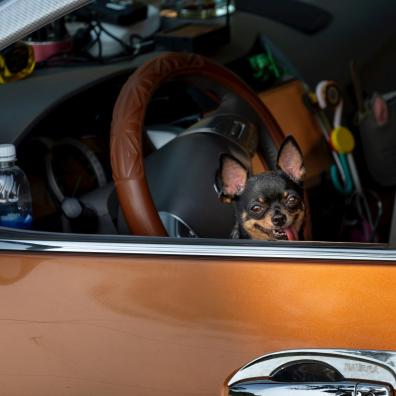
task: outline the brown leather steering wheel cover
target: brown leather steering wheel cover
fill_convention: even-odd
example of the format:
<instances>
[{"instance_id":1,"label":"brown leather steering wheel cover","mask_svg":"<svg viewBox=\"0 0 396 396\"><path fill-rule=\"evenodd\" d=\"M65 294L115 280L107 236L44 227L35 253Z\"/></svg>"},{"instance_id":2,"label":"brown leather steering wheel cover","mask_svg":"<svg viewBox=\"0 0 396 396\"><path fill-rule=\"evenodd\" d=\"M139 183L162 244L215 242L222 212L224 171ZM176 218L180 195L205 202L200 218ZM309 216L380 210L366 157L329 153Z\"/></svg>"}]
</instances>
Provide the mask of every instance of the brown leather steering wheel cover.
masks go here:
<instances>
[{"instance_id":1,"label":"brown leather steering wheel cover","mask_svg":"<svg viewBox=\"0 0 396 396\"><path fill-rule=\"evenodd\" d=\"M136 235L155 236L167 236L151 196L145 176L142 151L142 134L147 106L155 90L166 81L172 78L183 76L197 76L204 77L221 85L233 92L249 104L261 119L277 149L284 139L284 135L276 121L267 108L249 87L228 69L201 56L193 54L175 53L167 53L157 57L143 65L133 73L123 87L114 106L110 140L111 161L113 177L120 204L131 232Z\"/></svg>"}]
</instances>

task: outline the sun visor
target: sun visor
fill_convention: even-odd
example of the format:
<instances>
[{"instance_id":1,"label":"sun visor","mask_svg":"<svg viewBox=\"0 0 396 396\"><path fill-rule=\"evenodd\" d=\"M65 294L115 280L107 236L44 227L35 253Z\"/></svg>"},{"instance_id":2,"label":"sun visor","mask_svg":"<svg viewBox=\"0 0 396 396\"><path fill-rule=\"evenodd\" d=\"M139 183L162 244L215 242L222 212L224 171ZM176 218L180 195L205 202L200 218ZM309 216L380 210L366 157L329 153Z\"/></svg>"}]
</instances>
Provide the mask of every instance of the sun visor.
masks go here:
<instances>
[{"instance_id":1,"label":"sun visor","mask_svg":"<svg viewBox=\"0 0 396 396\"><path fill-rule=\"evenodd\" d=\"M91 0L4 0L0 2L0 50L17 41L22 39L31 33L61 17L91 2Z\"/></svg>"}]
</instances>

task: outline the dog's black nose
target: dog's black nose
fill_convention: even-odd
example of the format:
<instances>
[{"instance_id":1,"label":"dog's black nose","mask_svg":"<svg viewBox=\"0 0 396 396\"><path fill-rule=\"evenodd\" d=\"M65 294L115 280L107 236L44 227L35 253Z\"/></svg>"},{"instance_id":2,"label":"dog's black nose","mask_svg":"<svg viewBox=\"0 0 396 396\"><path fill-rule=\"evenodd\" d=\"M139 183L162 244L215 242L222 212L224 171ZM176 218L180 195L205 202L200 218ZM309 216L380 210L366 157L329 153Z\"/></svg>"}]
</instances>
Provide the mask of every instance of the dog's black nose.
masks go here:
<instances>
[{"instance_id":1,"label":"dog's black nose","mask_svg":"<svg viewBox=\"0 0 396 396\"><path fill-rule=\"evenodd\" d=\"M276 226L280 227L284 225L286 222L286 216L283 214L279 212L276 212L272 217L272 223Z\"/></svg>"}]
</instances>

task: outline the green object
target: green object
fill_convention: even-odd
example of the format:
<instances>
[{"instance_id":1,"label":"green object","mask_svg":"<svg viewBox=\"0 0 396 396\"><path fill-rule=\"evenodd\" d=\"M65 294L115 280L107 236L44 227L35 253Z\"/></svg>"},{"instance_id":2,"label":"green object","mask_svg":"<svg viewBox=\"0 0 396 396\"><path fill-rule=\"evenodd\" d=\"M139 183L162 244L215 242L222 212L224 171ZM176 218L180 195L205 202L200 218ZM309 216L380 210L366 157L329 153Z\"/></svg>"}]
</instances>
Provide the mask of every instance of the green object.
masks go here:
<instances>
[{"instance_id":1,"label":"green object","mask_svg":"<svg viewBox=\"0 0 396 396\"><path fill-rule=\"evenodd\" d=\"M283 73L276 63L272 55L272 53L268 46L266 48L266 53L262 53L249 57L249 62L254 72L253 76L258 79L265 81L269 80L270 78L275 77L276 80L282 77Z\"/></svg>"},{"instance_id":2,"label":"green object","mask_svg":"<svg viewBox=\"0 0 396 396\"><path fill-rule=\"evenodd\" d=\"M345 154L339 154L339 159L345 175L346 179L344 183L339 180L339 174L337 168L335 164L332 165L330 169L330 174L332 182L335 188L342 194L349 195L353 190L353 184L346 156Z\"/></svg>"}]
</instances>

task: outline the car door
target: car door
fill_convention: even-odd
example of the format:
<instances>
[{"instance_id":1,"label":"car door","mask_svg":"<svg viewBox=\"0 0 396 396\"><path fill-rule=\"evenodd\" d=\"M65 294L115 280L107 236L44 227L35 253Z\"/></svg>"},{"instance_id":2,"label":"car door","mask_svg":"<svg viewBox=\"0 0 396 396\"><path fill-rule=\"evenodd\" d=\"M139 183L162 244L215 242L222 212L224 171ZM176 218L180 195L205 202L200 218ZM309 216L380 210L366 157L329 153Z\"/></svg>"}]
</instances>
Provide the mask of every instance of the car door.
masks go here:
<instances>
[{"instance_id":1,"label":"car door","mask_svg":"<svg viewBox=\"0 0 396 396\"><path fill-rule=\"evenodd\" d=\"M393 314L396 308L395 251L386 247L373 245L350 246L342 244L280 243L261 245L252 241L148 239L143 238L102 236L82 237L19 232L7 233L3 231L0 262L0 309L1 327L0 348L2 352L0 380L5 395L50 395L54 394L87 395L154 395L161 394L184 395L219 395L227 379L237 369L260 355L292 349L302 350L313 348L395 350Z\"/></svg>"}]
</instances>

